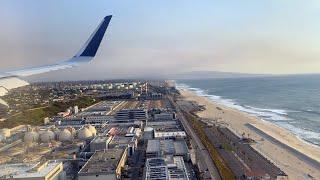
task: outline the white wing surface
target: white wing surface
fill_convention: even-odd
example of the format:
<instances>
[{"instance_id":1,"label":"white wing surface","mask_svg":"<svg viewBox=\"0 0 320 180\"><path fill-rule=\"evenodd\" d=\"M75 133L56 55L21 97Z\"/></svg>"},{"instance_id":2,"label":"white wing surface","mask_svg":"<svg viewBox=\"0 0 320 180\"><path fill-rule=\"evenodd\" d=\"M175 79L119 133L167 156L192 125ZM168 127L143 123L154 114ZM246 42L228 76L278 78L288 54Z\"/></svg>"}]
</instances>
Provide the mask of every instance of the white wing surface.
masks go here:
<instances>
[{"instance_id":1,"label":"white wing surface","mask_svg":"<svg viewBox=\"0 0 320 180\"><path fill-rule=\"evenodd\" d=\"M25 68L9 71L4 72L0 72L0 96L5 95L11 89L27 85L29 83L25 81L18 78L20 77L27 76L63 69L69 68L80 65L80 64L88 62L92 60L96 54L97 51L104 36L106 30L112 17L111 15L105 17L89 38L80 50L71 58L61 62L54 64L36 67ZM8 106L4 101L0 99L0 106Z\"/></svg>"}]
</instances>

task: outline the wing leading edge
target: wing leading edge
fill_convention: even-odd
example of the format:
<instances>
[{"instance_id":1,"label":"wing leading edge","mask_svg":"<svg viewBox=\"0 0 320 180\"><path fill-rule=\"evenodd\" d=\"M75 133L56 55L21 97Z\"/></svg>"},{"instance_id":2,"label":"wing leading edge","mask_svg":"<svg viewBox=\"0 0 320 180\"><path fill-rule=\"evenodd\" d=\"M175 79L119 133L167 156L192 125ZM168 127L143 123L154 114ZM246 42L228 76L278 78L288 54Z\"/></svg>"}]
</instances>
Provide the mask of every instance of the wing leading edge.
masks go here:
<instances>
[{"instance_id":1,"label":"wing leading edge","mask_svg":"<svg viewBox=\"0 0 320 180\"><path fill-rule=\"evenodd\" d=\"M71 58L67 60L55 64L36 67L26 68L5 72L4 72L2 76L0 74L0 78L1 78L9 76L26 76L43 73L46 72L53 71L61 69L70 68L92 60L96 53L104 36L106 30L109 24L112 17L111 15L105 17L92 34L83 46L78 52L78 53Z\"/></svg>"},{"instance_id":2,"label":"wing leading edge","mask_svg":"<svg viewBox=\"0 0 320 180\"><path fill-rule=\"evenodd\" d=\"M92 60L96 54L102 40L104 36L106 30L111 20L112 15L110 15L105 17L92 34L80 50L71 58L67 60L54 64L36 67L26 68L4 72L0 72L0 96L4 95L11 89L23 86L29 84L27 82L18 78L18 77L31 75L43 73L56 70L69 68L80 65L80 64L88 62ZM0 110L2 106L8 106L4 101L0 99Z\"/></svg>"}]
</instances>

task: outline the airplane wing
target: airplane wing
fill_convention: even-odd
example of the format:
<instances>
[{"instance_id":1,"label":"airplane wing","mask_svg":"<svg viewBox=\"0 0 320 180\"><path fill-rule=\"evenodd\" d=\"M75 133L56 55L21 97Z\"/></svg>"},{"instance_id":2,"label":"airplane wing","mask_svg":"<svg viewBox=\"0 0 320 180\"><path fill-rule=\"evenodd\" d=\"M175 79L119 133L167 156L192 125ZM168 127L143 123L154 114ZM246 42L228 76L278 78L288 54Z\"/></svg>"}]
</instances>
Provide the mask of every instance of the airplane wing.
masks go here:
<instances>
[{"instance_id":1,"label":"airplane wing","mask_svg":"<svg viewBox=\"0 0 320 180\"><path fill-rule=\"evenodd\" d=\"M90 61L94 58L108 26L112 17L111 15L105 17L89 38L80 50L71 58L61 62L54 64L36 67L32 67L3 72L0 72L0 96L7 94L9 90L19 87L24 86L30 84L23 80L19 79L19 77L27 76L61 69L70 68ZM4 101L0 99L0 105L4 106L8 106Z\"/></svg>"}]
</instances>

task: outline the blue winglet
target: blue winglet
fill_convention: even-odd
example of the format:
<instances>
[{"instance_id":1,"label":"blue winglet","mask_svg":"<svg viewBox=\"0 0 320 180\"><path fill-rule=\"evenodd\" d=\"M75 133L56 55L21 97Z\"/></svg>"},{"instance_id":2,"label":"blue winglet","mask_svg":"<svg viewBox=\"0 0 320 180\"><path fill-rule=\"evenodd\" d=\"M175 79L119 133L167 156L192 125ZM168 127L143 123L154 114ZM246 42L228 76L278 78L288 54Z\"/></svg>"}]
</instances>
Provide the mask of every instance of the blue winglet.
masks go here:
<instances>
[{"instance_id":1,"label":"blue winglet","mask_svg":"<svg viewBox=\"0 0 320 180\"><path fill-rule=\"evenodd\" d=\"M75 57L79 57L83 56L88 57L93 57L95 56L101 42L112 17L112 15L108 15L110 16L106 16L100 24L87 41L84 46L75 56Z\"/></svg>"}]
</instances>

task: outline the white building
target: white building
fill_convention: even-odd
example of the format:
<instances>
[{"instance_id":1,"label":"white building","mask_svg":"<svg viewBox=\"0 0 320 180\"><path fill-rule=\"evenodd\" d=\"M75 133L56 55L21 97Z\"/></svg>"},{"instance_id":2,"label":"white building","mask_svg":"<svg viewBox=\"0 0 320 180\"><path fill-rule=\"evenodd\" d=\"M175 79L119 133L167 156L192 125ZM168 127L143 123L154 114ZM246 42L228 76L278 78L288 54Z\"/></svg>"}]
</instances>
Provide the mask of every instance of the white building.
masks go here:
<instances>
[{"instance_id":1,"label":"white building","mask_svg":"<svg viewBox=\"0 0 320 180\"><path fill-rule=\"evenodd\" d=\"M48 161L47 162L34 164L21 163L15 164L6 164L0 165L0 179L10 179L29 180L64 180L66 179L66 175L64 171L63 170L63 166L62 162Z\"/></svg>"},{"instance_id":2,"label":"white building","mask_svg":"<svg viewBox=\"0 0 320 180\"><path fill-rule=\"evenodd\" d=\"M185 131L175 131L171 132L159 131L154 131L154 137L157 138L163 139L178 138L186 138L186 134Z\"/></svg>"},{"instance_id":3,"label":"white building","mask_svg":"<svg viewBox=\"0 0 320 180\"><path fill-rule=\"evenodd\" d=\"M191 158L190 157L187 145L185 141L183 140L163 140L156 139L152 140L148 140L146 152L146 157L149 158L164 157L168 155L171 156L180 156L184 158L184 160L188 160Z\"/></svg>"},{"instance_id":4,"label":"white building","mask_svg":"<svg viewBox=\"0 0 320 180\"><path fill-rule=\"evenodd\" d=\"M146 160L146 180L187 180L189 179L187 173L187 172L184 161L182 157L175 157L169 158L150 158Z\"/></svg>"}]
</instances>

